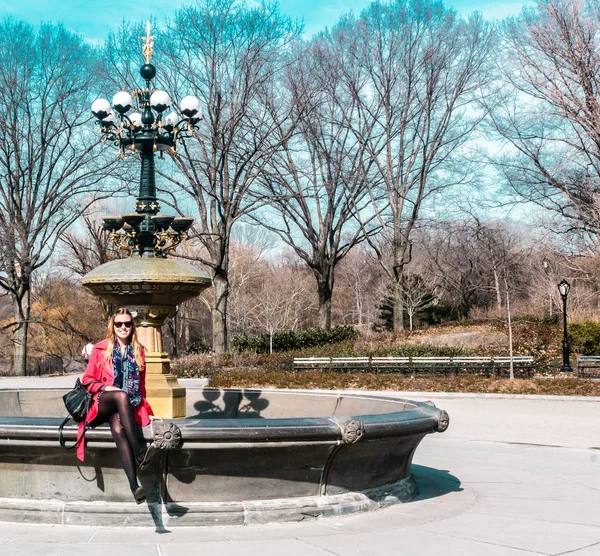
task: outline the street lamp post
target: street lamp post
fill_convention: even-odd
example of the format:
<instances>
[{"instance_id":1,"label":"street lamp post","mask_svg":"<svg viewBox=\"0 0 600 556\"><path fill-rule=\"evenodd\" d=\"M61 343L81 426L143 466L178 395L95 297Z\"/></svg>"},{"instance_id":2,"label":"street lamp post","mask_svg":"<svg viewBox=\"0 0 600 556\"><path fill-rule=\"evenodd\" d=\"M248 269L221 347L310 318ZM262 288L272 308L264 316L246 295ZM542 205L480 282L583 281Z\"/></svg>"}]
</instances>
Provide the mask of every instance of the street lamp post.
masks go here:
<instances>
[{"instance_id":1,"label":"street lamp post","mask_svg":"<svg viewBox=\"0 0 600 556\"><path fill-rule=\"evenodd\" d=\"M111 238L119 250L126 250L131 255L165 257L168 252L175 249L193 223L193 218L158 215L161 208L156 195L154 155L156 151L175 155L178 142L183 138L191 136L201 118L200 101L194 96L186 96L181 100L178 113L173 111L165 115L171 104L171 99L165 91L153 89L152 82L156 75L156 68L150 61L154 51L154 37L150 33L150 22L147 23L143 49L145 62L140 69L140 74L145 82L145 87L136 89L131 92L121 91L114 95L112 105L107 99L99 98L92 105L92 112L98 121L103 141L109 141L119 148L121 156L125 157L128 151L139 155L141 162L139 193L135 207L135 213L104 217L103 227L111 232Z\"/></svg>"},{"instance_id":2,"label":"street lamp post","mask_svg":"<svg viewBox=\"0 0 600 556\"><path fill-rule=\"evenodd\" d=\"M563 372L572 372L572 368L569 359L569 347L567 331L567 299L570 288L570 284L564 279L557 285L562 299L563 305L563 362L560 371Z\"/></svg>"}]
</instances>

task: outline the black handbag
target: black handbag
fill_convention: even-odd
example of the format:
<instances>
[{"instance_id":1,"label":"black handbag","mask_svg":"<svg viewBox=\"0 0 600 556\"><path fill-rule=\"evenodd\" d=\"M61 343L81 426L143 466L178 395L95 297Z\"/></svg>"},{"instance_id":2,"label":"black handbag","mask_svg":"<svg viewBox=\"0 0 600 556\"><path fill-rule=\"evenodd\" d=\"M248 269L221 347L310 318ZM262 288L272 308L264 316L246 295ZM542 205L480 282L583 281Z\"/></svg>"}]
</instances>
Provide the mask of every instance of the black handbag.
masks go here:
<instances>
[{"instance_id":1,"label":"black handbag","mask_svg":"<svg viewBox=\"0 0 600 556\"><path fill-rule=\"evenodd\" d=\"M59 442L62 447L66 449L70 449L74 448L80 444L84 437L83 435L73 446L67 447L64 441L63 434L63 429L69 418L79 423L85 421L88 412L93 402L93 396L81 382L78 378L73 389L63 396L63 400L66 408L69 414L59 427ZM87 425L84 430L84 436L87 429Z\"/></svg>"},{"instance_id":2,"label":"black handbag","mask_svg":"<svg viewBox=\"0 0 600 556\"><path fill-rule=\"evenodd\" d=\"M66 408L70 416L74 421L79 423L85 420L86 417L93 400L92 396L78 378L73 389L63 396L63 400Z\"/></svg>"}]
</instances>

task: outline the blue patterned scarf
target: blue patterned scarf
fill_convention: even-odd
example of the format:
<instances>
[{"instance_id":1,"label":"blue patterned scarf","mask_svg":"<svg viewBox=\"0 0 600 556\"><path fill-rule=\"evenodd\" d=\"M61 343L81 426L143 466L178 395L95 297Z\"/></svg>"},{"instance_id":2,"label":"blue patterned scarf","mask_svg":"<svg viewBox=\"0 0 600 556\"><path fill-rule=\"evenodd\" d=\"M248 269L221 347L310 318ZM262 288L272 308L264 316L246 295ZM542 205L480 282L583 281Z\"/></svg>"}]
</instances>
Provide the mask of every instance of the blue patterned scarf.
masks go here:
<instances>
[{"instance_id":1,"label":"blue patterned scarf","mask_svg":"<svg viewBox=\"0 0 600 556\"><path fill-rule=\"evenodd\" d=\"M113 349L112 360L114 376L113 386L121 389L128 394L132 407L135 408L141 404L140 377L138 366L131 345L127 344L123 357L118 343L116 341Z\"/></svg>"}]
</instances>

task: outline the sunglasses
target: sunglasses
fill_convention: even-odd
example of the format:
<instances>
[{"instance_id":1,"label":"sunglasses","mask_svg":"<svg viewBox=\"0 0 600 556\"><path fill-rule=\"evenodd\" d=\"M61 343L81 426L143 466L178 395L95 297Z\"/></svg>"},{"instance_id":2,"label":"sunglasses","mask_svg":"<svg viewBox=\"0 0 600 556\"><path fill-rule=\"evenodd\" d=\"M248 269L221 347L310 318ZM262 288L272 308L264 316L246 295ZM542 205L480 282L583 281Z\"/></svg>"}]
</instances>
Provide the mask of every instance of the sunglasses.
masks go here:
<instances>
[{"instance_id":1,"label":"sunglasses","mask_svg":"<svg viewBox=\"0 0 600 556\"><path fill-rule=\"evenodd\" d=\"M113 325L117 328L124 326L127 328L131 328L133 323L132 321L115 321Z\"/></svg>"}]
</instances>

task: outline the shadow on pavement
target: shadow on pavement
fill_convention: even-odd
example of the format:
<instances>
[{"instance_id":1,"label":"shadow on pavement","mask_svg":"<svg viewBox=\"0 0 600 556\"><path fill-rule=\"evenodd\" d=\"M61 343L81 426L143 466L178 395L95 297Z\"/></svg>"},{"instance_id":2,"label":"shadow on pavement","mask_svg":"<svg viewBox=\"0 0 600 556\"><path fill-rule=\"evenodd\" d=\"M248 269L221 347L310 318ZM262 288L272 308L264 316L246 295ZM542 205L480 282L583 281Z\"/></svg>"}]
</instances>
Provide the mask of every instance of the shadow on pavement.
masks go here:
<instances>
[{"instance_id":1,"label":"shadow on pavement","mask_svg":"<svg viewBox=\"0 0 600 556\"><path fill-rule=\"evenodd\" d=\"M424 500L441 496L451 492L459 492L463 490L461 486L461 481L447 470L442 470L416 464L413 464L411 470L419 489L419 495L413 500Z\"/></svg>"}]
</instances>

